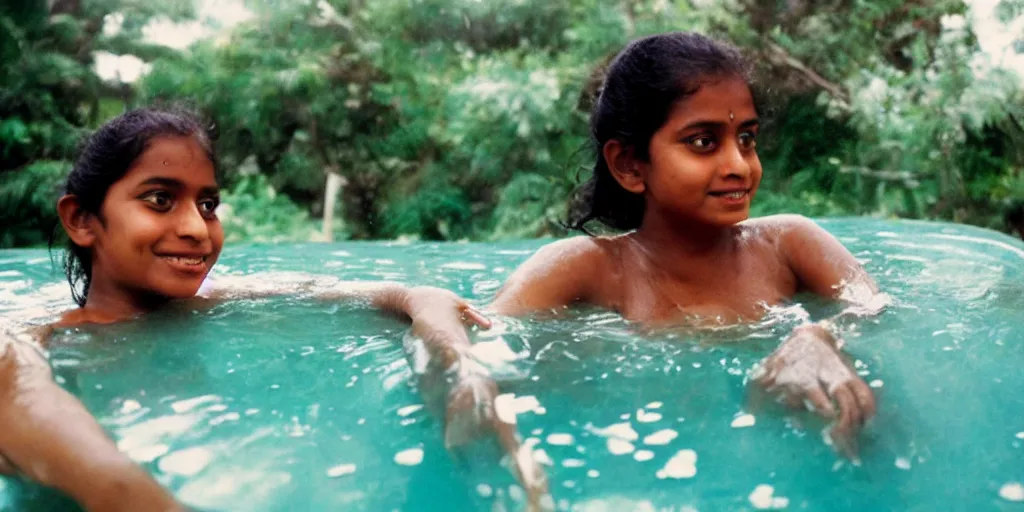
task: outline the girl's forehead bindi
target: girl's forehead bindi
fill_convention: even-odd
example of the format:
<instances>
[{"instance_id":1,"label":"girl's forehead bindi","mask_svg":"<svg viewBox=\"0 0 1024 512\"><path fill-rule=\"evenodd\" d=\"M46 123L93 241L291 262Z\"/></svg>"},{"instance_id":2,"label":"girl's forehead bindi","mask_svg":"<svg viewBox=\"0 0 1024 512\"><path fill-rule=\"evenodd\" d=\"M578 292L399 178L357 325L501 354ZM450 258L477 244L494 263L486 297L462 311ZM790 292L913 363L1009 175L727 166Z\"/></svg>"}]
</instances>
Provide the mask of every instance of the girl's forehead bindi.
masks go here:
<instances>
[{"instance_id":1,"label":"girl's forehead bindi","mask_svg":"<svg viewBox=\"0 0 1024 512\"><path fill-rule=\"evenodd\" d=\"M695 93L679 102L674 107L670 115L675 120L681 124L687 124L690 119L711 120L744 122L757 117L752 94L746 82L739 78L728 78L704 83Z\"/></svg>"}]
</instances>

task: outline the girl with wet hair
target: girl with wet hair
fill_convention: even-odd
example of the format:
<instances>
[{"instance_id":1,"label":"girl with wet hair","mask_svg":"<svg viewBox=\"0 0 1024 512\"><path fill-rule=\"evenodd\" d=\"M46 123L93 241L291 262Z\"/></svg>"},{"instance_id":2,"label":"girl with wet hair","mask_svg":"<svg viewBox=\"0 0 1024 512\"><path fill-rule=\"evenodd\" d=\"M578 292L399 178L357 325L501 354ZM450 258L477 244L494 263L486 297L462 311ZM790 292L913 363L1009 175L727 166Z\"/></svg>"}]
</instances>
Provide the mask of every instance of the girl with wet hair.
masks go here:
<instances>
[{"instance_id":1,"label":"girl with wet hair","mask_svg":"<svg viewBox=\"0 0 1024 512\"><path fill-rule=\"evenodd\" d=\"M219 170L210 134L192 114L175 110L141 109L127 112L101 127L88 139L68 177L64 195L56 203L61 225L68 239L64 268L77 308L63 314L55 323L37 331L0 328L0 469L21 473L43 484L63 491L87 510L159 511L180 509L172 496L117 449L82 403L54 382L44 349L54 328L122 322L161 308L172 301L211 301L295 293L324 300L360 300L410 319L430 364L443 370L457 368L469 342L463 322L489 327L489 321L450 291L428 287L409 288L400 284L343 282L327 276L293 275L224 276L213 280L206 278L221 252L225 235L216 213L219 202ZM453 395L492 385L488 380L452 373L449 382ZM495 425L510 450L519 446L513 425ZM476 413L453 400L449 420Z\"/></svg>"},{"instance_id":2,"label":"girl with wet hair","mask_svg":"<svg viewBox=\"0 0 1024 512\"><path fill-rule=\"evenodd\" d=\"M760 125L748 65L735 47L695 33L668 33L635 40L613 59L592 110L590 125L595 161L592 174L571 203L569 225L584 232L595 223L626 233L615 236L582 236L554 242L540 249L511 275L488 309L495 314L514 315L556 311L581 303L605 307L642 326L716 326L754 321L803 290L857 305L846 312L876 312L885 299L857 260L831 235L807 218L792 214L750 219L748 211L763 176L755 145ZM756 381L796 405L810 404L816 412L835 420L831 433L836 446L853 455L855 432L876 412L873 392L844 359L831 321L799 326L759 367Z\"/></svg>"}]
</instances>

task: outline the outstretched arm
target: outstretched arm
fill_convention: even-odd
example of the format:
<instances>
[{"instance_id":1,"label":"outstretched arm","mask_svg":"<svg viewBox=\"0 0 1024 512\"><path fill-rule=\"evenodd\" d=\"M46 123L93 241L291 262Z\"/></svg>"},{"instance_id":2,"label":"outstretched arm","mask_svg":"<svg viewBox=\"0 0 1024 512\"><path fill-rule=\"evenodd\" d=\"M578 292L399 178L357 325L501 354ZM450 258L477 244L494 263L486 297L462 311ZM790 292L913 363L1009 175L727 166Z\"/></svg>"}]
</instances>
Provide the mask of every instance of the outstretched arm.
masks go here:
<instances>
[{"instance_id":1,"label":"outstretched arm","mask_svg":"<svg viewBox=\"0 0 1024 512\"><path fill-rule=\"evenodd\" d=\"M489 329L491 322L467 302L448 290L428 286L408 287L399 283L378 281L345 281L329 276L280 272L240 276L219 276L199 292L201 296L213 299L237 299L292 295L327 301L352 301L361 302L407 319L411 322L413 332L425 341L430 356L445 368L455 365L471 345L465 329L466 323Z\"/></svg>"},{"instance_id":2,"label":"outstretched arm","mask_svg":"<svg viewBox=\"0 0 1024 512\"><path fill-rule=\"evenodd\" d=\"M0 453L11 468L44 485L60 489L88 511L184 510L173 497L130 459L119 451L114 443L80 402L54 382L49 366L41 353L30 344L35 341L21 339L25 334L0 333Z\"/></svg>"}]
</instances>

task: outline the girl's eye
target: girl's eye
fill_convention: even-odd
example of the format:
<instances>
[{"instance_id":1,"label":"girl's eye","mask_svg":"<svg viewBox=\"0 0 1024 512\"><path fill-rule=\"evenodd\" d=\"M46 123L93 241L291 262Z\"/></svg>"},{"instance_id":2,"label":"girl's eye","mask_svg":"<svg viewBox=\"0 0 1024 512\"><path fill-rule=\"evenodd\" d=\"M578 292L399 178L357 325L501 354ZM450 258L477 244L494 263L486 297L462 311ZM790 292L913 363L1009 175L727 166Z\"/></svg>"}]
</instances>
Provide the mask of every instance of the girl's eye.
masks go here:
<instances>
[{"instance_id":1,"label":"girl's eye","mask_svg":"<svg viewBox=\"0 0 1024 512\"><path fill-rule=\"evenodd\" d=\"M208 198L199 201L198 205L199 205L200 212L204 215L210 216L214 215L216 210L219 205L219 199L215 198Z\"/></svg>"},{"instance_id":2,"label":"girl's eye","mask_svg":"<svg viewBox=\"0 0 1024 512\"><path fill-rule=\"evenodd\" d=\"M744 132L739 135L739 144L741 148L746 149L752 149L756 147L756 134L752 132Z\"/></svg>"},{"instance_id":3,"label":"girl's eye","mask_svg":"<svg viewBox=\"0 0 1024 512\"><path fill-rule=\"evenodd\" d=\"M688 139L687 143L698 152L707 152L712 150L716 147L716 143L713 137L706 135L698 135Z\"/></svg>"},{"instance_id":4,"label":"girl's eye","mask_svg":"<svg viewBox=\"0 0 1024 512\"><path fill-rule=\"evenodd\" d=\"M168 193L164 191L155 191L146 194L141 197L142 200L148 202L159 211L164 211L169 210L173 202L172 196Z\"/></svg>"}]
</instances>

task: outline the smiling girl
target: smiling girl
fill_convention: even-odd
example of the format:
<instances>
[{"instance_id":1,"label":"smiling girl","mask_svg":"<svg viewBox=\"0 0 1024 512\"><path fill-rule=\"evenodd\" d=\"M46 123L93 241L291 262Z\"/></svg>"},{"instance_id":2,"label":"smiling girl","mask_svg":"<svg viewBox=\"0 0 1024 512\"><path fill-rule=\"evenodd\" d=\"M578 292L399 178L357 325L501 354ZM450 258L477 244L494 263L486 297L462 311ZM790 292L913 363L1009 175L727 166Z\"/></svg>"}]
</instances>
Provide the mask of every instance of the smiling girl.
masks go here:
<instances>
[{"instance_id":1,"label":"smiling girl","mask_svg":"<svg viewBox=\"0 0 1024 512\"><path fill-rule=\"evenodd\" d=\"M348 283L326 276L288 275L288 282L262 275L206 279L221 252L225 235L216 214L219 201L219 174L211 138L201 124L188 113L143 109L126 113L101 127L87 142L66 182L65 193L56 204L61 224L69 240L64 265L77 308L63 314L54 324L33 332L0 332L0 469L22 473L43 484L60 489L88 510L175 510L180 508L171 495L120 451L81 403L54 382L44 350L53 329L92 324L108 324L138 317L176 300L201 302L289 293L325 300L358 299L410 319L431 363L443 369L456 367L469 343L463 321L487 327L490 322L452 293L442 289L383 283ZM490 385L480 378L461 381L456 374L449 384L458 392ZM511 450L519 441L512 426L494 425Z\"/></svg>"},{"instance_id":2,"label":"smiling girl","mask_svg":"<svg viewBox=\"0 0 1024 512\"><path fill-rule=\"evenodd\" d=\"M748 219L750 206L761 182L762 168L755 146L760 122L749 79L748 66L735 48L694 33L670 33L635 40L613 60L591 114L591 134L596 157L592 175L572 204L570 226L583 231L592 220L626 233L616 236L586 236L557 241L542 248L512 274L489 307L496 314L515 315L557 310L580 302L605 307L643 326L712 326L758 320L773 306L784 303L805 290L832 299L877 304L877 287L855 258L830 234L805 217L787 215ZM820 414L836 419L832 436L851 452L853 434L876 411L872 391L844 360L829 322L799 326L762 365L758 381L796 404L810 403Z\"/></svg>"}]
</instances>

